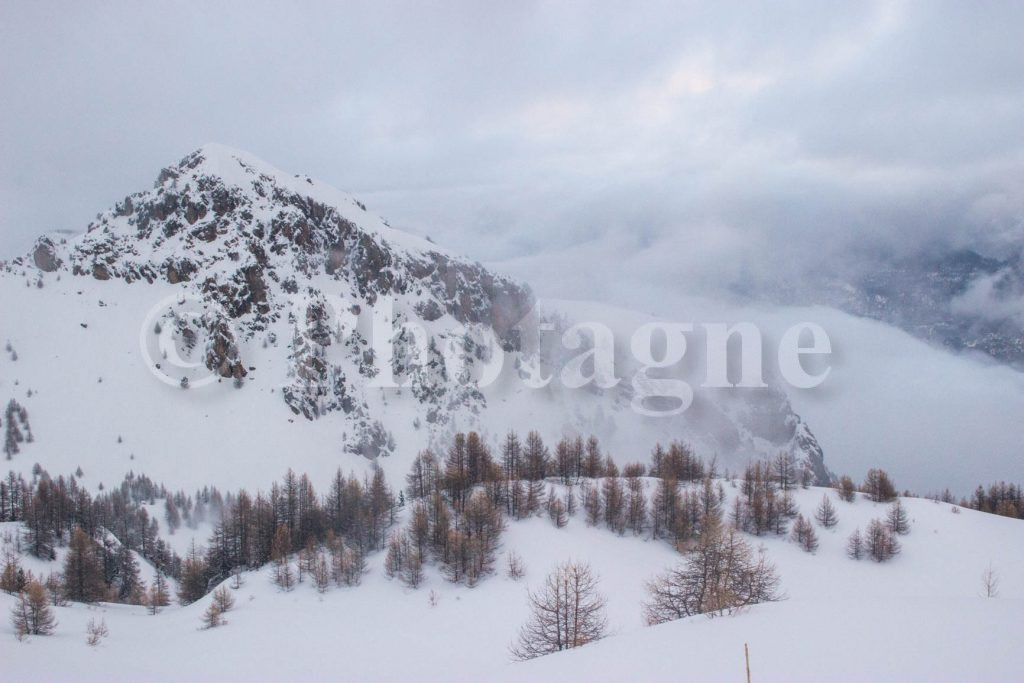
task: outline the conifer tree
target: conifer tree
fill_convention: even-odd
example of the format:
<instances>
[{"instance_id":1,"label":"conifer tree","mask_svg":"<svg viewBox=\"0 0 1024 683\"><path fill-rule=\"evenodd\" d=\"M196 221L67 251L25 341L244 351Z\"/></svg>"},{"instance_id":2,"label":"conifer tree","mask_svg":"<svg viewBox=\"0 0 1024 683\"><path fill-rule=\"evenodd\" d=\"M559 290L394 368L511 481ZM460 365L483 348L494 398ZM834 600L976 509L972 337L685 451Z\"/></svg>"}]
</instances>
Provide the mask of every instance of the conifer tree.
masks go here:
<instances>
[{"instance_id":1,"label":"conifer tree","mask_svg":"<svg viewBox=\"0 0 1024 683\"><path fill-rule=\"evenodd\" d=\"M154 615L158 613L161 608L170 604L170 595L166 580L162 572L158 570L151 586L147 594L146 603L149 612Z\"/></svg>"},{"instance_id":2,"label":"conifer tree","mask_svg":"<svg viewBox=\"0 0 1024 683\"><path fill-rule=\"evenodd\" d=\"M168 532L173 535L176 530L181 526L181 516L172 496L168 495L165 500L165 517L168 527Z\"/></svg>"},{"instance_id":3,"label":"conifer tree","mask_svg":"<svg viewBox=\"0 0 1024 683\"><path fill-rule=\"evenodd\" d=\"M530 431L527 437L525 451L523 455L525 462L525 478L531 481L543 480L547 475L549 457L547 448L544 444L539 434L535 431Z\"/></svg>"},{"instance_id":4,"label":"conifer tree","mask_svg":"<svg viewBox=\"0 0 1024 683\"><path fill-rule=\"evenodd\" d=\"M547 508L548 516L558 529L565 527L568 522L568 516L566 512L565 506L561 499L557 494L553 486L551 486L548 493L547 501Z\"/></svg>"},{"instance_id":5,"label":"conifer tree","mask_svg":"<svg viewBox=\"0 0 1024 683\"><path fill-rule=\"evenodd\" d=\"M672 476L663 476L658 480L652 504L652 533L656 538L674 535L677 528L677 512L679 504L679 489L677 480Z\"/></svg>"},{"instance_id":6,"label":"conifer tree","mask_svg":"<svg viewBox=\"0 0 1024 683\"><path fill-rule=\"evenodd\" d=\"M283 523L278 525L272 541L271 558L274 563L274 583L283 590L287 591L291 590L294 584L294 578L289 557L291 545L290 533L287 526Z\"/></svg>"},{"instance_id":7,"label":"conifer tree","mask_svg":"<svg viewBox=\"0 0 1024 683\"><path fill-rule=\"evenodd\" d=\"M178 593L179 602L184 605L194 602L207 593L207 578L206 563L197 550L193 541L190 547L190 551L187 557L183 560L179 578Z\"/></svg>"},{"instance_id":8,"label":"conifer tree","mask_svg":"<svg viewBox=\"0 0 1024 683\"><path fill-rule=\"evenodd\" d=\"M642 481L639 476L631 476L627 480L626 524L636 536L642 534L647 522L647 502Z\"/></svg>"},{"instance_id":9,"label":"conifer tree","mask_svg":"<svg viewBox=\"0 0 1024 683\"><path fill-rule=\"evenodd\" d=\"M605 521L609 528L620 534L624 533L625 527L624 504L624 497L622 483L618 476L617 469L611 470L616 474L609 474L602 482L602 493ZM609 459L608 463L614 468L614 463Z\"/></svg>"},{"instance_id":10,"label":"conifer tree","mask_svg":"<svg viewBox=\"0 0 1024 683\"><path fill-rule=\"evenodd\" d=\"M471 484L468 461L468 457L465 434L460 432L456 434L452 445L447 454L444 467L444 479L447 498L457 513L461 512L466 500Z\"/></svg>"},{"instance_id":11,"label":"conifer tree","mask_svg":"<svg viewBox=\"0 0 1024 683\"><path fill-rule=\"evenodd\" d=\"M513 431L509 431L506 435L505 439L502 445L501 460L501 464L507 478L511 481L517 481L524 478L523 473L524 466L522 449L522 445L517 434Z\"/></svg>"},{"instance_id":12,"label":"conifer tree","mask_svg":"<svg viewBox=\"0 0 1024 683\"><path fill-rule=\"evenodd\" d=\"M142 584L139 574L139 567L133 553L123 544L119 547L117 558L118 570L117 574L118 578L117 597L119 602L137 604L141 603L142 593Z\"/></svg>"},{"instance_id":13,"label":"conifer tree","mask_svg":"<svg viewBox=\"0 0 1024 683\"><path fill-rule=\"evenodd\" d=\"M773 473L777 484L782 491L788 491L795 487L797 480L797 472L795 460L792 454L783 452L778 454L772 464Z\"/></svg>"},{"instance_id":14,"label":"conifer tree","mask_svg":"<svg viewBox=\"0 0 1024 683\"><path fill-rule=\"evenodd\" d=\"M875 519L870 522L864 541L865 550L868 556L877 562L887 561L900 552L900 546L893 532L879 520Z\"/></svg>"},{"instance_id":15,"label":"conifer tree","mask_svg":"<svg viewBox=\"0 0 1024 683\"><path fill-rule=\"evenodd\" d=\"M65 594L69 600L81 602L95 602L106 598L106 589L103 579L103 569L97 556L94 542L81 527L76 527L73 531L64 567Z\"/></svg>"},{"instance_id":16,"label":"conifer tree","mask_svg":"<svg viewBox=\"0 0 1024 683\"><path fill-rule=\"evenodd\" d=\"M393 533L389 539L385 559L385 573L388 578L393 578L401 572L405 559L405 552L408 544L403 542L403 534L397 533Z\"/></svg>"},{"instance_id":17,"label":"conifer tree","mask_svg":"<svg viewBox=\"0 0 1024 683\"><path fill-rule=\"evenodd\" d=\"M0 590L13 594L17 594L23 590L27 582L27 577L25 572L21 566L17 555L8 552L6 553L4 568L0 576Z\"/></svg>"},{"instance_id":18,"label":"conifer tree","mask_svg":"<svg viewBox=\"0 0 1024 683\"><path fill-rule=\"evenodd\" d=\"M323 552L318 552L316 558L312 574L314 585L319 593L325 593L329 589L331 578L331 572L328 560Z\"/></svg>"},{"instance_id":19,"label":"conifer tree","mask_svg":"<svg viewBox=\"0 0 1024 683\"><path fill-rule=\"evenodd\" d=\"M545 504L544 489L544 479L537 479L535 480L528 480L526 484L526 495L523 507L523 517L535 515Z\"/></svg>"},{"instance_id":20,"label":"conifer tree","mask_svg":"<svg viewBox=\"0 0 1024 683\"><path fill-rule=\"evenodd\" d=\"M234 598L226 585L222 585L214 591L212 597L212 602L217 608L221 614L228 612L233 608L235 603Z\"/></svg>"},{"instance_id":21,"label":"conifer tree","mask_svg":"<svg viewBox=\"0 0 1024 683\"><path fill-rule=\"evenodd\" d=\"M601 518L602 510L600 495L596 486L588 482L584 482L581 486L581 497L587 524L591 526L597 525Z\"/></svg>"},{"instance_id":22,"label":"conifer tree","mask_svg":"<svg viewBox=\"0 0 1024 683\"><path fill-rule=\"evenodd\" d=\"M892 533L902 535L907 535L910 531L910 521L909 516L901 501L897 498L891 505L887 514L887 526Z\"/></svg>"},{"instance_id":23,"label":"conifer tree","mask_svg":"<svg viewBox=\"0 0 1024 683\"><path fill-rule=\"evenodd\" d=\"M216 603L211 601L205 612L203 613L202 620L204 628L209 629L215 628L224 624L222 613Z\"/></svg>"},{"instance_id":24,"label":"conifer tree","mask_svg":"<svg viewBox=\"0 0 1024 683\"><path fill-rule=\"evenodd\" d=\"M47 577L44 585L50 597L51 602L53 606L61 606L66 604L66 599L64 595L64 585L63 578L58 572L51 572Z\"/></svg>"},{"instance_id":25,"label":"conifer tree","mask_svg":"<svg viewBox=\"0 0 1024 683\"><path fill-rule=\"evenodd\" d=\"M856 528L848 538L846 547L847 555L852 559L859 560L863 557L864 551L864 547L863 538L859 528Z\"/></svg>"},{"instance_id":26,"label":"conifer tree","mask_svg":"<svg viewBox=\"0 0 1024 683\"><path fill-rule=\"evenodd\" d=\"M583 477L592 478L599 478L603 460L598 440L595 436L591 435L586 442L582 470Z\"/></svg>"},{"instance_id":27,"label":"conifer tree","mask_svg":"<svg viewBox=\"0 0 1024 683\"><path fill-rule=\"evenodd\" d=\"M12 609L12 623L17 634L21 637L28 635L50 635L57 624L47 598L45 587L33 580L28 582L23 591L18 595L18 600Z\"/></svg>"},{"instance_id":28,"label":"conifer tree","mask_svg":"<svg viewBox=\"0 0 1024 683\"><path fill-rule=\"evenodd\" d=\"M423 557L420 552L415 546L408 542L408 538L406 538L407 550L403 566L400 573L401 580L409 587L414 589L419 587L423 579Z\"/></svg>"},{"instance_id":29,"label":"conifer tree","mask_svg":"<svg viewBox=\"0 0 1024 683\"><path fill-rule=\"evenodd\" d=\"M832 503L827 493L823 495L822 500L815 512L815 518L818 523L825 528L830 529L838 524L838 517L835 506Z\"/></svg>"}]
</instances>

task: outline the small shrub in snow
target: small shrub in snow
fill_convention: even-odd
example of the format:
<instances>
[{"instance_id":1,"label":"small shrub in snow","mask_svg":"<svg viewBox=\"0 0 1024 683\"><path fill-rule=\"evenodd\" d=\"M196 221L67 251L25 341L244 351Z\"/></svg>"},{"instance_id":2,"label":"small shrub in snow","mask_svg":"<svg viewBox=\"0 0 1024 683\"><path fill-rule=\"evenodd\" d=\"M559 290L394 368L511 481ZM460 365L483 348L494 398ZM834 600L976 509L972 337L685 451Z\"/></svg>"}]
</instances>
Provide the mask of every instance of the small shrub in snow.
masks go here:
<instances>
[{"instance_id":1,"label":"small shrub in snow","mask_svg":"<svg viewBox=\"0 0 1024 683\"><path fill-rule=\"evenodd\" d=\"M998 597L999 589L1000 579L991 562L986 568L982 576L983 594L985 597L992 598Z\"/></svg>"},{"instance_id":2,"label":"small shrub in snow","mask_svg":"<svg viewBox=\"0 0 1024 683\"><path fill-rule=\"evenodd\" d=\"M94 619L90 619L87 625L87 636L86 641L89 646L97 646L103 639L109 635L109 631L104 620L102 620L97 624Z\"/></svg>"},{"instance_id":3,"label":"small shrub in snow","mask_svg":"<svg viewBox=\"0 0 1024 683\"><path fill-rule=\"evenodd\" d=\"M525 574L525 566L521 557L514 551L510 550L506 558L506 575L513 580L520 580Z\"/></svg>"}]
</instances>

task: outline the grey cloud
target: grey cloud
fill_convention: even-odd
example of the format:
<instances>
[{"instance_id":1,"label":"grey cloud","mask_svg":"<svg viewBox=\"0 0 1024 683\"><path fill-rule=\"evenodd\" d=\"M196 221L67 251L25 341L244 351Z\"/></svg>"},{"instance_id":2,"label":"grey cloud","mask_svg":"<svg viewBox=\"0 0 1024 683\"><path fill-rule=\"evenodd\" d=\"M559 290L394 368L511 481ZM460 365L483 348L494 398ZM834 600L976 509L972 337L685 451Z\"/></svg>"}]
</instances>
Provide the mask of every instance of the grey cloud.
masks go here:
<instances>
[{"instance_id":1,"label":"grey cloud","mask_svg":"<svg viewBox=\"0 0 1024 683\"><path fill-rule=\"evenodd\" d=\"M770 5L646 3L624 11L606 3L400 4L368 3L281 5L230 2L208 10L185 4L80 6L5 5L0 37L0 203L0 248L5 256L26 250L35 234L51 228L81 229L95 212L152 181L158 169L211 139L248 150L287 170L307 173L357 193L392 222L483 259L513 262L567 249L606 261L581 289L607 289L610 276L666 285L711 286L731 279L793 271L854 248L907 252L929 243L976 244L995 251L1022 239L1024 148L1024 60L1016 33L1024 11L1015 3L774 3ZM557 291L564 274L547 269L541 285Z\"/></svg>"}]
</instances>

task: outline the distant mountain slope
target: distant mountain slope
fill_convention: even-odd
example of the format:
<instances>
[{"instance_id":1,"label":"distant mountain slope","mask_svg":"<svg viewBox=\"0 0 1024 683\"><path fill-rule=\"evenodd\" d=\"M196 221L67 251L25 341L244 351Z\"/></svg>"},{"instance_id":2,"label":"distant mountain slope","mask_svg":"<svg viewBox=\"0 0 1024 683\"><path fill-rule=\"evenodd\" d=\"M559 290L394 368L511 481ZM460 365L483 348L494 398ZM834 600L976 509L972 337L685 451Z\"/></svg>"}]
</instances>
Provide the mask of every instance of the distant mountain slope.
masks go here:
<instances>
[{"instance_id":1,"label":"distant mountain slope","mask_svg":"<svg viewBox=\"0 0 1024 683\"><path fill-rule=\"evenodd\" d=\"M896 259L877 253L859 267L837 264L835 272L812 274L806 283L769 286L767 296L779 303L830 305L855 315L874 319L897 326L924 340L953 351L977 351L1024 371L1024 264L1019 253L1000 258L987 257L968 249L934 251ZM739 287L745 297L764 298L767 293Z\"/></svg>"}]
</instances>

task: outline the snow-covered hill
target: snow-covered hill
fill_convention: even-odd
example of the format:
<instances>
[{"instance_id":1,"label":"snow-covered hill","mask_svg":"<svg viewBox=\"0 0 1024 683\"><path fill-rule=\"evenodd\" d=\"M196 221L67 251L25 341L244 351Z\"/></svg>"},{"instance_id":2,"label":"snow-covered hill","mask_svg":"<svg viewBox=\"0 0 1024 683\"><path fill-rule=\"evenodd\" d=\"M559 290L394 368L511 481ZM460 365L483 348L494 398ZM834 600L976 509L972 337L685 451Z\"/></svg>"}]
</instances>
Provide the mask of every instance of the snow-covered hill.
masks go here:
<instances>
[{"instance_id":1,"label":"snow-covered hill","mask_svg":"<svg viewBox=\"0 0 1024 683\"><path fill-rule=\"evenodd\" d=\"M757 606L736 616L708 619L702 616L652 627L642 625L643 582L682 557L664 542L587 526L579 513L561 530L541 517L509 523L499 552L515 551L525 560L526 576L518 582L500 574L486 578L474 588L448 583L431 567L421 588L413 590L383 576L383 554L374 555L362 585L318 594L308 581L285 594L273 585L269 570L247 573L223 628L199 630L209 596L187 607L172 606L151 617L140 607L106 604L57 608L58 632L19 643L10 634L0 639L6 674L13 680L172 680L334 678L374 681L573 680L743 680L743 646L750 646L752 681L963 680L1015 680L1024 663L1017 636L1024 594L1024 526L1022 522L919 499L903 499L913 527L901 540L903 553L885 564L847 559L844 548L848 533L885 514L886 506L860 498L853 503L840 502L832 491L814 488L795 492L802 513L811 514L823 495L833 496L840 522L833 530L818 529L821 547L810 555L786 538L757 537L777 566L787 600ZM607 597L610 637L582 648L521 663L509 661L508 647L528 615L526 595L555 564L569 558L590 562ZM111 634L96 650L85 645L85 622L103 618ZM983 598L981 575L990 564L1001 577L998 598ZM0 610L7 611L14 598L0 593ZM728 498L738 491L725 482Z\"/></svg>"},{"instance_id":2,"label":"snow-covered hill","mask_svg":"<svg viewBox=\"0 0 1024 683\"><path fill-rule=\"evenodd\" d=\"M161 172L153 189L133 194L97 217L84 234L43 236L31 253L0 267L0 336L12 349L0 357L0 401L17 400L28 411L35 437L9 465L26 474L37 461L52 473L69 473L82 466L87 487L118 481L131 469L178 489L208 485L262 487L290 466L322 482L338 467L362 470L368 458L379 458L391 479L403 475L418 449L447 441L455 430L477 429L493 443L508 429L538 429L546 439L594 432L619 462L644 459L655 440L687 439L704 455L734 469L751 458L788 450L822 479L827 476L820 446L777 385L739 392L701 391L688 413L669 419L649 419L630 410L629 357L623 359L624 382L614 389L529 388L521 381L528 368L548 365L576 354L558 346L559 333L576 321L596 320L612 326L623 339L616 347L626 357L629 333L652 318L590 304L535 301L526 286L389 226L352 197L309 178L286 174L243 152L209 144ZM436 343L417 355L412 335L398 336L390 366L401 389L373 387L387 361L377 358L373 306L392 300L395 330L403 323L418 325ZM498 380L483 387L479 374L497 351L505 360ZM550 323L554 342L539 343L531 333ZM464 363L464 376L444 363L447 357Z\"/></svg>"}]
</instances>

